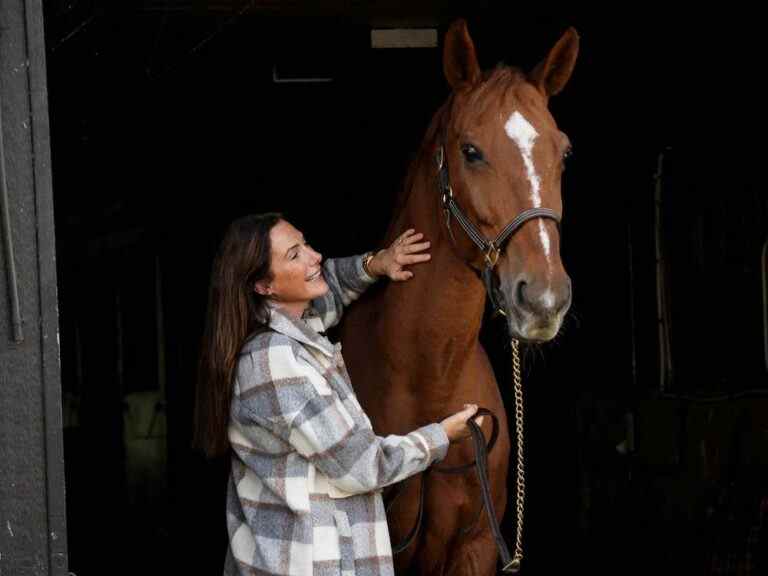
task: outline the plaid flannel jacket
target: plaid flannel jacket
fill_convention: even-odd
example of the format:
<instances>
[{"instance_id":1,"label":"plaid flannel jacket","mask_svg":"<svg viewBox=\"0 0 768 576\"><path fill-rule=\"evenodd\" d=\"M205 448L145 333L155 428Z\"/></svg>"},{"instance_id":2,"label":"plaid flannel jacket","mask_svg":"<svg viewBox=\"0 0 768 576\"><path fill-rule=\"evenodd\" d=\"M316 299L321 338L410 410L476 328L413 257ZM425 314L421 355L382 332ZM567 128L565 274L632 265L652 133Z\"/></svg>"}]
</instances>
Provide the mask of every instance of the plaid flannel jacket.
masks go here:
<instances>
[{"instance_id":1,"label":"plaid flannel jacket","mask_svg":"<svg viewBox=\"0 0 768 576\"><path fill-rule=\"evenodd\" d=\"M302 319L293 319L271 306L270 329L253 336L242 348L235 377L228 438L233 448L227 503L229 541L224 575L273 575L302 576L321 575L393 575L392 553L380 489L421 471L446 455L448 440L440 424L431 424L404 436L377 437L355 396L341 354L340 344L333 344L319 332L337 323L345 306L355 299L374 281L363 270L361 256L326 260L322 271L331 290L316 301Z\"/></svg>"}]
</instances>

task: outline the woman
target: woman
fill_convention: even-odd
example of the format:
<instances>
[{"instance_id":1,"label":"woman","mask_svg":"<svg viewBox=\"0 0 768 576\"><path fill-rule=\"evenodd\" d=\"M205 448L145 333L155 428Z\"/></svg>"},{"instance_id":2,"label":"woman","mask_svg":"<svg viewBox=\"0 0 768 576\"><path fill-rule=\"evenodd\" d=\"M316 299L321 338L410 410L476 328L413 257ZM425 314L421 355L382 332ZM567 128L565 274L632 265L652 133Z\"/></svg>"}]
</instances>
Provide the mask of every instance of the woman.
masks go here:
<instances>
[{"instance_id":1,"label":"woman","mask_svg":"<svg viewBox=\"0 0 768 576\"><path fill-rule=\"evenodd\" d=\"M468 436L467 421L478 409L472 404L440 423L429 424L404 436L376 437L352 389L338 344L332 344L322 332L339 321L342 311L381 275L402 282L414 277L410 267L430 260L424 235L408 229L388 248L373 254L324 261L298 230L276 213L243 217L230 225L213 264L207 321L200 364L196 421L196 441L209 455L232 454L227 506L229 542L224 575L251 574L305 575L330 574L393 574L391 549L380 489L422 471L445 456L449 442Z\"/></svg>"}]
</instances>

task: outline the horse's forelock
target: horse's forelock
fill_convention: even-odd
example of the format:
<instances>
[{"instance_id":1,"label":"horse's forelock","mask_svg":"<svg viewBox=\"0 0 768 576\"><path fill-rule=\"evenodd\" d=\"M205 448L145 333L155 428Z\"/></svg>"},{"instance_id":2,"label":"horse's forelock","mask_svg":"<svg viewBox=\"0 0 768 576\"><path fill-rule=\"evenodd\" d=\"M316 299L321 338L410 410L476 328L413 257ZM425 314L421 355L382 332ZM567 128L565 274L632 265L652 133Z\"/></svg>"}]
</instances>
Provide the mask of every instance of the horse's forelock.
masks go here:
<instances>
[{"instance_id":1,"label":"horse's forelock","mask_svg":"<svg viewBox=\"0 0 768 576\"><path fill-rule=\"evenodd\" d=\"M509 92L527 80L526 76L519 68L511 67L500 64L487 72L484 81L471 92L467 101L462 109L469 111L483 110L489 105L495 104L499 105L505 101L509 97Z\"/></svg>"}]
</instances>

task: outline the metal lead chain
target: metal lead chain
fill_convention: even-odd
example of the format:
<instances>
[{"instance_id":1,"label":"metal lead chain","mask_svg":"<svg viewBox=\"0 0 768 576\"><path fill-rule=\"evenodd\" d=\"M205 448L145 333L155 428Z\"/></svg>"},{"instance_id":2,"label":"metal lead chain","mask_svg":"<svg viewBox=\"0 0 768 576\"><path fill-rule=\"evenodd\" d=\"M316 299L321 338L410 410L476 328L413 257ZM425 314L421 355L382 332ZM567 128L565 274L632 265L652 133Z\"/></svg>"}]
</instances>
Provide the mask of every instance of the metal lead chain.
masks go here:
<instances>
[{"instance_id":1,"label":"metal lead chain","mask_svg":"<svg viewBox=\"0 0 768 576\"><path fill-rule=\"evenodd\" d=\"M523 557L522 544L524 517L525 483L524 460L524 430L523 397L519 350L519 341L512 338L513 362L513 371L515 410L516 443L517 448L516 483L516 502L517 524L515 546L512 560L509 566L504 567L505 571L519 571L521 562Z\"/></svg>"}]
</instances>

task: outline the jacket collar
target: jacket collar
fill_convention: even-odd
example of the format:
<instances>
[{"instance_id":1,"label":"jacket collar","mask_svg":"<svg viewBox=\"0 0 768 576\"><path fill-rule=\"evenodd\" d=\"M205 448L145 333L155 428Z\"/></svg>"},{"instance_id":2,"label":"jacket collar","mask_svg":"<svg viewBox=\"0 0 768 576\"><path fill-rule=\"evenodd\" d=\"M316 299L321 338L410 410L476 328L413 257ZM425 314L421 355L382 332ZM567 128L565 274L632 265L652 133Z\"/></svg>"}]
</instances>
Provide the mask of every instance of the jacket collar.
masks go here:
<instances>
[{"instance_id":1,"label":"jacket collar","mask_svg":"<svg viewBox=\"0 0 768 576\"><path fill-rule=\"evenodd\" d=\"M267 308L270 314L268 325L271 329L287 336L304 344L315 348L329 357L333 357L335 349L333 344L324 336L318 333L324 330L322 321L315 309L310 306L305 312L301 319L297 319L283 312L278 305L267 302Z\"/></svg>"}]
</instances>

